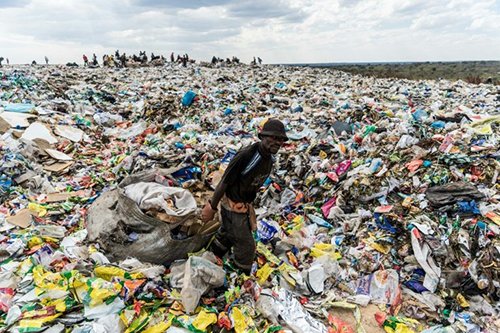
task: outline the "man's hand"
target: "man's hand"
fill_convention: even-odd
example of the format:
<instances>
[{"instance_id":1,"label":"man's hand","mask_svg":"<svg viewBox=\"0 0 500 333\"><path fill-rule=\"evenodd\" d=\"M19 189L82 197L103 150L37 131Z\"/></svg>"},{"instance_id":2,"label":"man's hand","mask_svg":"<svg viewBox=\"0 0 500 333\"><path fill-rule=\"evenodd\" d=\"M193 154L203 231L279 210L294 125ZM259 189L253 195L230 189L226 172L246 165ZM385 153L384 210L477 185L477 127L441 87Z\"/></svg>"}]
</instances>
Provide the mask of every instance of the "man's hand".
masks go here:
<instances>
[{"instance_id":1,"label":"man's hand","mask_svg":"<svg viewBox=\"0 0 500 333\"><path fill-rule=\"evenodd\" d=\"M202 208L201 217L202 222L206 223L207 222L213 220L214 216L215 216L216 210L213 209L210 202L207 202L203 209Z\"/></svg>"}]
</instances>

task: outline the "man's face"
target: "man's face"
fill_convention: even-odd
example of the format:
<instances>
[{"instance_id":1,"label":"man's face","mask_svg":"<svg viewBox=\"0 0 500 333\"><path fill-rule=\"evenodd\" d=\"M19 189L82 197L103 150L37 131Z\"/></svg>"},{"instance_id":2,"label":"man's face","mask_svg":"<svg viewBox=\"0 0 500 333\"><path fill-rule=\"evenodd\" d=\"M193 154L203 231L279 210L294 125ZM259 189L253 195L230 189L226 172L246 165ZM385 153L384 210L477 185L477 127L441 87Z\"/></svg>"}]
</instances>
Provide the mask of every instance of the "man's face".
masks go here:
<instances>
[{"instance_id":1,"label":"man's face","mask_svg":"<svg viewBox=\"0 0 500 333\"><path fill-rule=\"evenodd\" d=\"M285 141L285 139L281 137L277 136L262 136L262 137L261 141L264 148L272 154L276 154L279 150Z\"/></svg>"}]
</instances>

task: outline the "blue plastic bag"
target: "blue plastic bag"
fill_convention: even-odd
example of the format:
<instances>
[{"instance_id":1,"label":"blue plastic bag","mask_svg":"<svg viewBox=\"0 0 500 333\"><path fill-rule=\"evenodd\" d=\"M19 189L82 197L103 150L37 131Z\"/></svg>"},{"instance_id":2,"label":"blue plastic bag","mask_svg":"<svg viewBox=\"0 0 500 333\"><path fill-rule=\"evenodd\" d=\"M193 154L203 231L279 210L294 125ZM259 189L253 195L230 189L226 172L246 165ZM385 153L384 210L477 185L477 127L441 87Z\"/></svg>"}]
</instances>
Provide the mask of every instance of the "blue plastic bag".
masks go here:
<instances>
[{"instance_id":1,"label":"blue plastic bag","mask_svg":"<svg viewBox=\"0 0 500 333\"><path fill-rule=\"evenodd\" d=\"M414 120L419 122L423 120L428 117L428 116L427 112L421 109L417 109L416 111L412 113L412 118L413 116Z\"/></svg>"},{"instance_id":2,"label":"blue plastic bag","mask_svg":"<svg viewBox=\"0 0 500 333\"><path fill-rule=\"evenodd\" d=\"M189 92L186 92L182 99L182 105L185 106L190 106L193 102L196 96L196 93L192 91L187 91Z\"/></svg>"},{"instance_id":3,"label":"blue plastic bag","mask_svg":"<svg viewBox=\"0 0 500 333\"><path fill-rule=\"evenodd\" d=\"M35 106L35 105L28 103L4 103L3 106L4 110L10 112L25 113L29 113Z\"/></svg>"},{"instance_id":4,"label":"blue plastic bag","mask_svg":"<svg viewBox=\"0 0 500 333\"><path fill-rule=\"evenodd\" d=\"M257 232L258 238L262 243L266 244L273 239L274 235L277 233L277 229L263 220L261 220L258 225L258 229Z\"/></svg>"},{"instance_id":5,"label":"blue plastic bag","mask_svg":"<svg viewBox=\"0 0 500 333\"><path fill-rule=\"evenodd\" d=\"M179 170L173 173L172 174L172 178L173 177L181 184L189 180L195 179L196 175L202 173L201 168L197 166L189 166L191 167L186 167Z\"/></svg>"},{"instance_id":6,"label":"blue plastic bag","mask_svg":"<svg viewBox=\"0 0 500 333\"><path fill-rule=\"evenodd\" d=\"M330 229L334 227L329 223L323 219L315 215L311 214L307 214L307 216L312 222L317 224L320 226L325 227Z\"/></svg>"},{"instance_id":7,"label":"blue plastic bag","mask_svg":"<svg viewBox=\"0 0 500 333\"><path fill-rule=\"evenodd\" d=\"M473 200L469 202L465 201L461 201L457 202L458 207L461 213L471 213L476 215L480 215L481 213L478 207L476 202Z\"/></svg>"},{"instance_id":8,"label":"blue plastic bag","mask_svg":"<svg viewBox=\"0 0 500 333\"><path fill-rule=\"evenodd\" d=\"M396 233L397 229L391 224L392 220L388 217L380 213L374 213L374 217L376 224L378 228L389 232L392 233Z\"/></svg>"},{"instance_id":9,"label":"blue plastic bag","mask_svg":"<svg viewBox=\"0 0 500 333\"><path fill-rule=\"evenodd\" d=\"M431 127L437 129L441 129L445 127L446 123L443 121L436 121L431 124Z\"/></svg>"},{"instance_id":10,"label":"blue plastic bag","mask_svg":"<svg viewBox=\"0 0 500 333\"><path fill-rule=\"evenodd\" d=\"M236 154L237 152L236 150L230 149L228 151L221 160L221 163L224 164L228 164Z\"/></svg>"}]
</instances>

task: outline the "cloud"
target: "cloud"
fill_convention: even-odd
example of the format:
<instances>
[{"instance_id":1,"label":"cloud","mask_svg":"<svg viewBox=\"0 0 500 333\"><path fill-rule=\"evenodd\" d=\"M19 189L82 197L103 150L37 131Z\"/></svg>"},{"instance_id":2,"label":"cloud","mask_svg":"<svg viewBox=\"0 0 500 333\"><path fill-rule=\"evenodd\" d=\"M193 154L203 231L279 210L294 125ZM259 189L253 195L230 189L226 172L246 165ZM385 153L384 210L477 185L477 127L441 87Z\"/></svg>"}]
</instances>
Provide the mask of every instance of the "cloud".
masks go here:
<instances>
[{"instance_id":1,"label":"cloud","mask_svg":"<svg viewBox=\"0 0 500 333\"><path fill-rule=\"evenodd\" d=\"M279 63L296 62L437 60L463 59L500 59L500 6L496 0L382 0L378 1L360 0L232 0L167 1L153 0L41 0L21 1L8 0L0 2L0 35L2 56L25 63L46 54L51 60L64 63L89 52L109 53L117 49L131 53L143 50L166 54L172 51L189 54L198 59L207 60L213 55L224 57L235 55L247 62L259 54L267 62Z\"/></svg>"},{"instance_id":2,"label":"cloud","mask_svg":"<svg viewBox=\"0 0 500 333\"><path fill-rule=\"evenodd\" d=\"M285 17L291 14L296 13L296 9L291 7L290 4L285 1L275 0L277 1L259 0L252 0L246 1L234 2L227 6L228 10L228 14L232 16L244 18L258 18L262 19L269 18Z\"/></svg>"},{"instance_id":3,"label":"cloud","mask_svg":"<svg viewBox=\"0 0 500 333\"><path fill-rule=\"evenodd\" d=\"M19 7L23 7L29 4L30 0L3 0L1 1L0 2L0 8Z\"/></svg>"},{"instance_id":4,"label":"cloud","mask_svg":"<svg viewBox=\"0 0 500 333\"><path fill-rule=\"evenodd\" d=\"M223 5L227 4L231 2L230 0L196 0L192 1L180 0L135 0L131 3L137 6L151 8L189 8L194 9L204 7L210 7Z\"/></svg>"}]
</instances>

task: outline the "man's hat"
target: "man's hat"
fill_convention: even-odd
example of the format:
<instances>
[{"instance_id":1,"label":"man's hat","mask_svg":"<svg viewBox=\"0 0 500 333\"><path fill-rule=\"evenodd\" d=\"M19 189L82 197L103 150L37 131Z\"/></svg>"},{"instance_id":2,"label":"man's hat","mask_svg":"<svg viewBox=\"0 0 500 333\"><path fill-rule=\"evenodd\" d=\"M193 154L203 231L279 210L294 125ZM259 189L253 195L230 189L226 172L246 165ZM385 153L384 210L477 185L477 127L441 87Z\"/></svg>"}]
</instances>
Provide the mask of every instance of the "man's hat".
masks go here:
<instances>
[{"instance_id":1,"label":"man's hat","mask_svg":"<svg viewBox=\"0 0 500 333\"><path fill-rule=\"evenodd\" d=\"M265 122L260 133L259 132L258 136L261 140L263 136L275 136L283 138L284 140L288 140L288 138L286 134L285 127L284 125L280 120L272 118Z\"/></svg>"}]
</instances>

